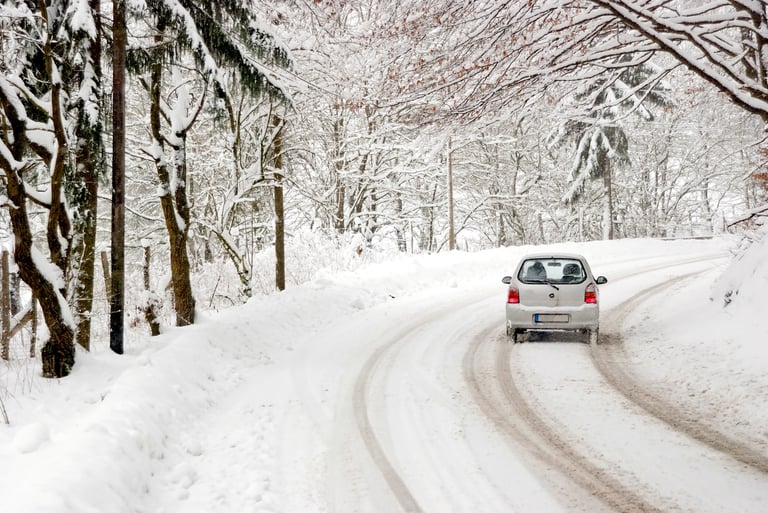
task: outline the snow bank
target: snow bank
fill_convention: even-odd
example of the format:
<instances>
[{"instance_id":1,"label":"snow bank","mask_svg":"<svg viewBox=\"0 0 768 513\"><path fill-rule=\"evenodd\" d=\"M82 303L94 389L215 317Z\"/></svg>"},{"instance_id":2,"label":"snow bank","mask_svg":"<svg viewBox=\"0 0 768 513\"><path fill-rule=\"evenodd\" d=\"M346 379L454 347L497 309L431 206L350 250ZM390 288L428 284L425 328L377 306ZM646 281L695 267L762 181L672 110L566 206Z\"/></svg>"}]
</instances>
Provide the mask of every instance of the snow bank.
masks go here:
<instances>
[{"instance_id":1,"label":"snow bank","mask_svg":"<svg viewBox=\"0 0 768 513\"><path fill-rule=\"evenodd\" d=\"M765 292L768 288L768 223L756 232L754 242L744 241L737 255L728 268L713 286L713 299L733 310L739 309L741 305L750 305L764 300Z\"/></svg>"}]
</instances>

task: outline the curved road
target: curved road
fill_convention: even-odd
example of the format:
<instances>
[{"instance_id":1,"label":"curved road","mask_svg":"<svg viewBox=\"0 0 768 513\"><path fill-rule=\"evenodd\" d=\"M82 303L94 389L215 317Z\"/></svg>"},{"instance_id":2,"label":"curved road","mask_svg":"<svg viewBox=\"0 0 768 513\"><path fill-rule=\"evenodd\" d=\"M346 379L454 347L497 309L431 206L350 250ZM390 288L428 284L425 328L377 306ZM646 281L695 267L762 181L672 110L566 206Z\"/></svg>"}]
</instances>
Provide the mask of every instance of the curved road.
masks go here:
<instances>
[{"instance_id":1,"label":"curved road","mask_svg":"<svg viewBox=\"0 0 768 513\"><path fill-rule=\"evenodd\" d=\"M610 275L611 283L639 276L647 287L608 309L603 302L602 345L590 346L569 335L532 335L529 343L512 345L503 337L501 296L484 294L450 301L414 316L405 309L391 318L392 330L373 335L377 347L353 363L359 370L349 382L349 393L338 405L329 453L327 507L334 512L533 512L753 512L764 511L768 500L768 462L758 451L707 426L703 421L677 411L667 398L652 396L636 384L622 351L621 322L631 308L713 266L711 259L694 259L682 262L660 262L629 273ZM672 281L664 274L676 266L686 271Z\"/></svg>"}]
</instances>

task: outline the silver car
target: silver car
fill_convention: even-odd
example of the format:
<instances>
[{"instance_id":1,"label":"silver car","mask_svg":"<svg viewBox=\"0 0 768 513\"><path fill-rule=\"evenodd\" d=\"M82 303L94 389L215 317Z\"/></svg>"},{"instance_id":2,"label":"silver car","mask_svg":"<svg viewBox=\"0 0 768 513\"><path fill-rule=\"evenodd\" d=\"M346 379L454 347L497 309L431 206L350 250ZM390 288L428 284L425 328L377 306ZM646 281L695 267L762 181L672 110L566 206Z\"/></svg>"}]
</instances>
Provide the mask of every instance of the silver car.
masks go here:
<instances>
[{"instance_id":1,"label":"silver car","mask_svg":"<svg viewBox=\"0 0 768 513\"><path fill-rule=\"evenodd\" d=\"M519 342L521 333L531 330L571 330L586 333L590 343L597 344L599 336L599 310L598 305L599 293L598 286L608 282L604 276L594 277L585 257L577 254L558 253L556 254L533 254L525 256L518 265L514 276L505 276L501 281L509 286L506 307L506 333L515 343Z\"/></svg>"}]
</instances>

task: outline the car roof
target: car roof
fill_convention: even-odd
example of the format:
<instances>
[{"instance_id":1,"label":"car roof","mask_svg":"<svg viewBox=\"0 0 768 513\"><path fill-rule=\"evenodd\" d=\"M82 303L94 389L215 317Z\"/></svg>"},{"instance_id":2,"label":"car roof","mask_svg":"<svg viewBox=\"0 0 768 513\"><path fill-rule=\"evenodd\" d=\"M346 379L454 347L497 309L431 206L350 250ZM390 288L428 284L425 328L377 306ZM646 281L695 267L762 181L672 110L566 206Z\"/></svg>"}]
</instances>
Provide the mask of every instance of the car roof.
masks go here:
<instances>
[{"instance_id":1,"label":"car roof","mask_svg":"<svg viewBox=\"0 0 768 513\"><path fill-rule=\"evenodd\" d=\"M521 260L540 259L564 258L577 259L584 261L586 260L584 256L580 254L572 253L565 253L533 253L525 255Z\"/></svg>"}]
</instances>

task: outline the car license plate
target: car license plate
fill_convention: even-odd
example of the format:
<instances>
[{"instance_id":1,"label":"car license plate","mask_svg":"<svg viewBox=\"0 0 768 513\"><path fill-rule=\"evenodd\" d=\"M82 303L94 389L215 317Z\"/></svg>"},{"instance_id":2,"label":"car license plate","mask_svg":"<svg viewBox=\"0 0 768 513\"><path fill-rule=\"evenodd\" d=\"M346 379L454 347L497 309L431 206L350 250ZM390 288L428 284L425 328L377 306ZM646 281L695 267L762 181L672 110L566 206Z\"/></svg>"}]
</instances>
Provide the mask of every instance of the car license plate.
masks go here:
<instances>
[{"instance_id":1,"label":"car license plate","mask_svg":"<svg viewBox=\"0 0 768 513\"><path fill-rule=\"evenodd\" d=\"M534 314L534 322L539 323L569 323L569 314Z\"/></svg>"}]
</instances>

